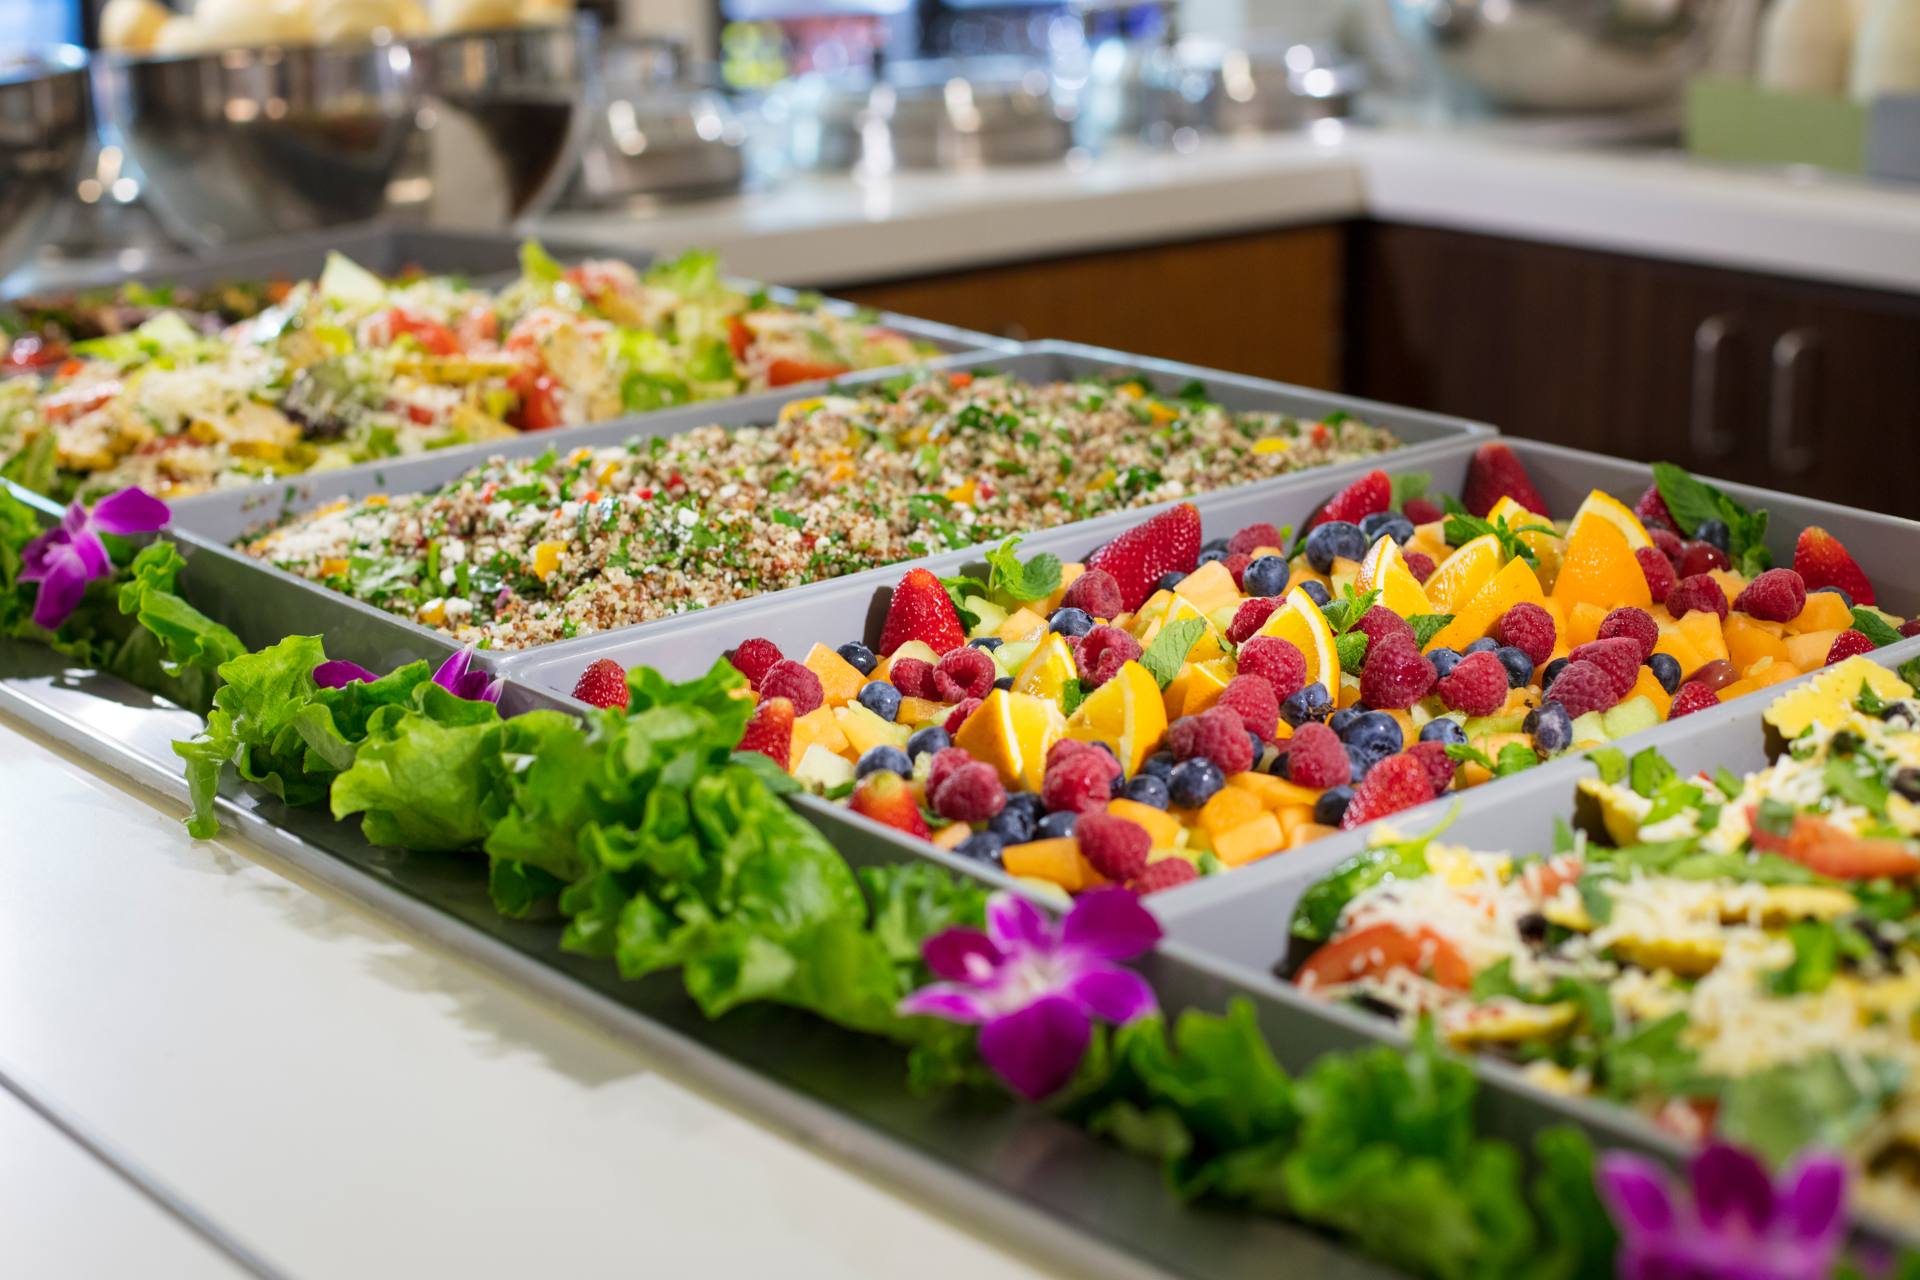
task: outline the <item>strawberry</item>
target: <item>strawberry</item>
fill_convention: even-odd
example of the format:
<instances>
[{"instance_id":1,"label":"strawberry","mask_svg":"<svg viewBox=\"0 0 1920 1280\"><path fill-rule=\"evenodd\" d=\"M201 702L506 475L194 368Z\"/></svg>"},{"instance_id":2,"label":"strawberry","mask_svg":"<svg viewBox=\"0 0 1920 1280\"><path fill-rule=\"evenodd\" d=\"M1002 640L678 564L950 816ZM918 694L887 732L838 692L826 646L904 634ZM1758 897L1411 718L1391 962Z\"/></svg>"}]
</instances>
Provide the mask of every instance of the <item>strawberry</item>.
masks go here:
<instances>
[{"instance_id":1,"label":"strawberry","mask_svg":"<svg viewBox=\"0 0 1920 1280\"><path fill-rule=\"evenodd\" d=\"M858 784L849 799L849 806L854 812L922 839L930 839L930 831L912 790L904 779L890 770L880 769L866 775Z\"/></svg>"},{"instance_id":2,"label":"strawberry","mask_svg":"<svg viewBox=\"0 0 1920 1280\"><path fill-rule=\"evenodd\" d=\"M1424 762L1417 756L1403 752L1383 759L1369 771L1358 786L1341 819L1340 828L1350 830L1370 821L1434 800L1435 793L1431 776Z\"/></svg>"},{"instance_id":3,"label":"strawberry","mask_svg":"<svg viewBox=\"0 0 1920 1280\"><path fill-rule=\"evenodd\" d=\"M1471 459L1462 494L1462 502L1473 515L1483 517L1503 497L1510 497L1531 511L1544 516L1549 514L1547 505L1531 481L1519 459L1505 443L1493 442L1480 447Z\"/></svg>"},{"instance_id":4,"label":"strawberry","mask_svg":"<svg viewBox=\"0 0 1920 1280\"><path fill-rule=\"evenodd\" d=\"M1795 547L1793 568L1801 577L1807 591L1829 586L1837 587L1846 592L1856 605L1871 606L1875 604L1874 587L1838 539L1817 526L1809 526L1801 532Z\"/></svg>"},{"instance_id":5,"label":"strawberry","mask_svg":"<svg viewBox=\"0 0 1920 1280\"><path fill-rule=\"evenodd\" d=\"M1679 528L1656 484L1651 484L1634 507L1634 514L1644 523L1657 519L1678 536L1680 532Z\"/></svg>"},{"instance_id":6,"label":"strawberry","mask_svg":"<svg viewBox=\"0 0 1920 1280\"><path fill-rule=\"evenodd\" d=\"M625 669L613 659L600 659L589 666L580 678L573 691L573 697L596 707L626 709L630 704L630 692L627 682Z\"/></svg>"},{"instance_id":7,"label":"strawberry","mask_svg":"<svg viewBox=\"0 0 1920 1280\"><path fill-rule=\"evenodd\" d=\"M759 703L751 714L736 750L742 752L758 752L766 755L783 769L788 768L791 756L795 710L792 702L785 697L773 697Z\"/></svg>"},{"instance_id":8,"label":"strawberry","mask_svg":"<svg viewBox=\"0 0 1920 1280\"><path fill-rule=\"evenodd\" d=\"M1102 570L1111 575L1119 586L1124 608L1128 611L1138 610L1154 591L1159 580L1170 571L1188 575L1196 569L1202 538L1199 510L1191 503L1182 503L1125 532L1091 554L1085 562L1088 570Z\"/></svg>"},{"instance_id":9,"label":"strawberry","mask_svg":"<svg viewBox=\"0 0 1920 1280\"><path fill-rule=\"evenodd\" d=\"M887 657L908 640L919 640L929 645L936 654L944 654L965 644L967 637L951 599L937 576L922 567L908 571L893 593L878 648L880 654Z\"/></svg>"},{"instance_id":10,"label":"strawberry","mask_svg":"<svg viewBox=\"0 0 1920 1280\"><path fill-rule=\"evenodd\" d=\"M1412 498L1403 503L1402 514L1416 526L1442 520L1444 516L1443 508L1424 498Z\"/></svg>"},{"instance_id":11,"label":"strawberry","mask_svg":"<svg viewBox=\"0 0 1920 1280\"><path fill-rule=\"evenodd\" d=\"M1324 522L1339 521L1357 524L1366 516L1390 510L1392 498L1392 483L1384 471L1376 469L1368 473L1332 497L1308 522L1309 530Z\"/></svg>"}]
</instances>

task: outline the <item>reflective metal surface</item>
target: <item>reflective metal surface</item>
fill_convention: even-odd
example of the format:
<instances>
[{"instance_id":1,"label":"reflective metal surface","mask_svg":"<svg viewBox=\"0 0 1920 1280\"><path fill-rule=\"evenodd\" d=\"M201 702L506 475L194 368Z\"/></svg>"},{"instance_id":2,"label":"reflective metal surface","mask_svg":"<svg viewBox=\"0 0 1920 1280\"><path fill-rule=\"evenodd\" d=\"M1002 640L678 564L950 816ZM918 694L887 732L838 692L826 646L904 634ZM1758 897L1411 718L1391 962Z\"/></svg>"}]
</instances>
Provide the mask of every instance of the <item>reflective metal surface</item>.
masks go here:
<instances>
[{"instance_id":1,"label":"reflective metal surface","mask_svg":"<svg viewBox=\"0 0 1920 1280\"><path fill-rule=\"evenodd\" d=\"M1142 64L1141 91L1150 101L1141 111L1153 142L1169 142L1174 132L1184 128L1222 133L1260 132L1301 126L1316 119L1351 115L1355 98L1366 82L1365 67L1330 44L1312 45L1248 33L1230 40L1190 35L1169 48L1158 49Z\"/></svg>"},{"instance_id":2,"label":"reflective metal surface","mask_svg":"<svg viewBox=\"0 0 1920 1280\"><path fill-rule=\"evenodd\" d=\"M74 191L92 132L87 54L81 49L64 45L0 55L0 278L32 254L49 232L62 201Z\"/></svg>"},{"instance_id":3,"label":"reflective metal surface","mask_svg":"<svg viewBox=\"0 0 1920 1280\"><path fill-rule=\"evenodd\" d=\"M645 37L606 37L601 40L599 92L592 108L591 131L565 202L574 207L610 206L636 197L713 195L739 188L745 172L742 148L748 132L723 95L692 80L686 73L684 46L674 40Z\"/></svg>"},{"instance_id":4,"label":"reflective metal surface","mask_svg":"<svg viewBox=\"0 0 1920 1280\"><path fill-rule=\"evenodd\" d=\"M812 104L816 142L807 152L796 147L796 162L807 167L881 173L892 169L967 168L1058 161L1072 146L1072 106L1056 97L1052 75L1039 65L1014 58L937 59L889 64L880 78L849 78L824 89Z\"/></svg>"}]
</instances>

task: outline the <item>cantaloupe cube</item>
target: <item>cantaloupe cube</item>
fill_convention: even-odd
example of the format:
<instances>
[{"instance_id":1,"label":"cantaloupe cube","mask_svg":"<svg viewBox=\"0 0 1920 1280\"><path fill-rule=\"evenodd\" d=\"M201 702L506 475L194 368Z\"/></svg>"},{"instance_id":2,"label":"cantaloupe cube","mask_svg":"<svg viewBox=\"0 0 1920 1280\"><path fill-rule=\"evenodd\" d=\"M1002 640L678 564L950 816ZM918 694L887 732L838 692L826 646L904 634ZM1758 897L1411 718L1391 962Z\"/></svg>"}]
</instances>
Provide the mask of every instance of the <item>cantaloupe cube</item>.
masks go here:
<instances>
[{"instance_id":1,"label":"cantaloupe cube","mask_svg":"<svg viewBox=\"0 0 1920 1280\"><path fill-rule=\"evenodd\" d=\"M950 851L955 848L973 833L970 824L962 822L954 822L934 833L932 837L932 843L941 848Z\"/></svg>"},{"instance_id":2,"label":"cantaloupe cube","mask_svg":"<svg viewBox=\"0 0 1920 1280\"><path fill-rule=\"evenodd\" d=\"M1201 807L1200 824L1215 838L1216 848L1222 835L1250 822L1263 813L1264 809L1258 797L1241 788L1223 787Z\"/></svg>"},{"instance_id":3,"label":"cantaloupe cube","mask_svg":"<svg viewBox=\"0 0 1920 1280\"><path fill-rule=\"evenodd\" d=\"M1290 845L1293 833L1301 824L1312 824L1313 810L1311 806L1301 805L1287 805L1277 808L1273 811L1281 826L1283 841Z\"/></svg>"},{"instance_id":4,"label":"cantaloupe cube","mask_svg":"<svg viewBox=\"0 0 1920 1280\"><path fill-rule=\"evenodd\" d=\"M1786 624L1788 632L1801 633L1821 631L1835 631L1850 628L1853 622L1851 613L1840 596L1831 592L1810 592L1806 598L1806 603L1801 613Z\"/></svg>"},{"instance_id":5,"label":"cantaloupe cube","mask_svg":"<svg viewBox=\"0 0 1920 1280\"><path fill-rule=\"evenodd\" d=\"M1787 660L1802 671L1815 670L1825 665L1827 655L1840 632L1839 628L1804 632L1791 636L1786 640Z\"/></svg>"},{"instance_id":6,"label":"cantaloupe cube","mask_svg":"<svg viewBox=\"0 0 1920 1280\"><path fill-rule=\"evenodd\" d=\"M1331 590L1331 581L1328 576L1313 570L1307 562L1303 553L1292 561L1290 577L1282 596L1308 581L1314 581Z\"/></svg>"},{"instance_id":7,"label":"cantaloupe cube","mask_svg":"<svg viewBox=\"0 0 1920 1280\"><path fill-rule=\"evenodd\" d=\"M789 768L797 767L808 746L817 743L827 750L836 754L844 754L848 747L848 738L834 718L834 709L824 706L795 719L792 735Z\"/></svg>"},{"instance_id":8,"label":"cantaloupe cube","mask_svg":"<svg viewBox=\"0 0 1920 1280\"><path fill-rule=\"evenodd\" d=\"M1280 824L1273 813L1262 810L1257 816L1231 829L1212 834L1212 853L1228 866L1240 866L1279 850L1285 844Z\"/></svg>"},{"instance_id":9,"label":"cantaloupe cube","mask_svg":"<svg viewBox=\"0 0 1920 1280\"><path fill-rule=\"evenodd\" d=\"M1144 804L1122 798L1111 800L1108 805L1108 813L1136 823L1148 831L1154 848L1171 848L1175 846L1182 828L1180 822L1169 813Z\"/></svg>"},{"instance_id":10,"label":"cantaloupe cube","mask_svg":"<svg viewBox=\"0 0 1920 1280\"><path fill-rule=\"evenodd\" d=\"M1547 595L1541 603L1552 618L1555 628L1555 644L1548 661L1566 656L1572 646L1569 642L1569 627L1567 610L1563 604Z\"/></svg>"},{"instance_id":11,"label":"cantaloupe cube","mask_svg":"<svg viewBox=\"0 0 1920 1280\"><path fill-rule=\"evenodd\" d=\"M1729 603L1738 597L1748 584L1748 580L1734 570L1709 570L1708 574L1720 585Z\"/></svg>"},{"instance_id":12,"label":"cantaloupe cube","mask_svg":"<svg viewBox=\"0 0 1920 1280\"><path fill-rule=\"evenodd\" d=\"M1288 806L1305 806L1310 809L1321 794L1318 790L1265 774L1248 771L1229 775L1226 779L1228 786L1243 789L1257 797L1265 808L1276 809Z\"/></svg>"},{"instance_id":13,"label":"cantaloupe cube","mask_svg":"<svg viewBox=\"0 0 1920 1280\"><path fill-rule=\"evenodd\" d=\"M1175 586L1174 591L1202 614L1209 615L1221 608L1239 601L1241 593L1223 562L1216 560L1202 565Z\"/></svg>"},{"instance_id":14,"label":"cantaloupe cube","mask_svg":"<svg viewBox=\"0 0 1920 1280\"><path fill-rule=\"evenodd\" d=\"M817 642L808 654L803 664L820 679L826 706L837 707L853 700L869 678L833 650Z\"/></svg>"},{"instance_id":15,"label":"cantaloupe cube","mask_svg":"<svg viewBox=\"0 0 1920 1280\"><path fill-rule=\"evenodd\" d=\"M1652 702L1662 722L1667 719L1672 699L1649 667L1642 665L1638 670L1635 684L1621 700L1622 705L1638 697L1645 697Z\"/></svg>"},{"instance_id":16,"label":"cantaloupe cube","mask_svg":"<svg viewBox=\"0 0 1920 1280\"><path fill-rule=\"evenodd\" d=\"M1497 763L1501 749L1510 743L1517 743L1531 747L1531 739L1523 733L1496 733L1483 735L1470 739L1470 745L1484 753L1488 759ZM1456 775L1456 787L1479 785L1491 779L1491 773L1487 768L1474 761L1460 762Z\"/></svg>"},{"instance_id":17,"label":"cantaloupe cube","mask_svg":"<svg viewBox=\"0 0 1920 1280\"><path fill-rule=\"evenodd\" d=\"M1319 839L1338 834L1339 828L1306 821L1295 826L1288 836L1287 849L1295 849Z\"/></svg>"},{"instance_id":18,"label":"cantaloupe cube","mask_svg":"<svg viewBox=\"0 0 1920 1280\"><path fill-rule=\"evenodd\" d=\"M1723 630L1729 658L1736 671L1743 674L1751 667L1763 659L1789 660L1786 643L1739 614L1731 614Z\"/></svg>"},{"instance_id":19,"label":"cantaloupe cube","mask_svg":"<svg viewBox=\"0 0 1920 1280\"><path fill-rule=\"evenodd\" d=\"M1012 612L998 630L998 637L1004 642L1010 643L1030 638L1036 633L1045 634L1046 620L1031 609L1024 606Z\"/></svg>"},{"instance_id":20,"label":"cantaloupe cube","mask_svg":"<svg viewBox=\"0 0 1920 1280\"><path fill-rule=\"evenodd\" d=\"M1597 640L1600 626L1608 612L1596 605L1582 602L1573 605L1567 616L1566 636L1569 650Z\"/></svg>"},{"instance_id":21,"label":"cantaloupe cube","mask_svg":"<svg viewBox=\"0 0 1920 1280\"><path fill-rule=\"evenodd\" d=\"M951 711L951 707L947 704L921 698L903 697L895 719L897 724L912 726L923 724L939 719L944 719L943 712Z\"/></svg>"},{"instance_id":22,"label":"cantaloupe cube","mask_svg":"<svg viewBox=\"0 0 1920 1280\"><path fill-rule=\"evenodd\" d=\"M1033 841L1007 847L1003 853L1003 864L1009 875L1047 880L1075 894L1108 883L1079 852L1077 841L1070 836Z\"/></svg>"},{"instance_id":23,"label":"cantaloupe cube","mask_svg":"<svg viewBox=\"0 0 1920 1280\"><path fill-rule=\"evenodd\" d=\"M1683 677L1689 677L1701 667L1713 661L1729 658L1725 637L1717 614L1694 611L1671 623L1671 630L1663 629L1655 648L1655 652L1668 652L1679 663Z\"/></svg>"}]
</instances>

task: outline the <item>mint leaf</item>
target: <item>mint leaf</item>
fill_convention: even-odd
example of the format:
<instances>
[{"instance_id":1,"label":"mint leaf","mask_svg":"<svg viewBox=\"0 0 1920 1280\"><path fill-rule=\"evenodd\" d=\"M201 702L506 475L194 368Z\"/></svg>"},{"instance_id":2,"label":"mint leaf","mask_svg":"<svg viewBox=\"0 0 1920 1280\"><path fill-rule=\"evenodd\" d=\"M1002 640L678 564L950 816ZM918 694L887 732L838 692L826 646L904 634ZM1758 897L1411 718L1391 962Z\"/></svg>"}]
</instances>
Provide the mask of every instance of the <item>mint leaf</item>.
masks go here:
<instances>
[{"instance_id":1,"label":"mint leaf","mask_svg":"<svg viewBox=\"0 0 1920 1280\"><path fill-rule=\"evenodd\" d=\"M984 553L991 568L991 576L987 588L988 593L1003 592L1016 599L1026 601L1045 598L1059 588L1062 575L1060 559L1050 553L1041 553L1023 565L1016 554L1021 537L1016 535L1006 539L998 548Z\"/></svg>"},{"instance_id":2,"label":"mint leaf","mask_svg":"<svg viewBox=\"0 0 1920 1280\"><path fill-rule=\"evenodd\" d=\"M1391 478L1391 493L1390 508L1395 511L1401 511L1406 501L1424 497L1431 482L1431 474L1427 472L1408 472Z\"/></svg>"},{"instance_id":3,"label":"mint leaf","mask_svg":"<svg viewBox=\"0 0 1920 1280\"><path fill-rule=\"evenodd\" d=\"M1446 744L1445 754L1451 759L1459 763L1476 763L1492 772L1497 769L1497 764L1482 751L1468 744Z\"/></svg>"},{"instance_id":4,"label":"mint leaf","mask_svg":"<svg viewBox=\"0 0 1920 1280\"><path fill-rule=\"evenodd\" d=\"M1653 799L1669 783L1677 779L1677 770L1661 756L1656 748L1648 748L1632 756L1629 767L1631 789L1644 798Z\"/></svg>"},{"instance_id":5,"label":"mint leaf","mask_svg":"<svg viewBox=\"0 0 1920 1280\"><path fill-rule=\"evenodd\" d=\"M1164 625L1139 660L1156 679L1162 689L1166 689L1177 675L1188 654L1209 625L1203 618L1187 618Z\"/></svg>"},{"instance_id":6,"label":"mint leaf","mask_svg":"<svg viewBox=\"0 0 1920 1280\"><path fill-rule=\"evenodd\" d=\"M1069 678L1062 683L1062 712L1070 717L1086 699L1087 693L1081 681L1076 678Z\"/></svg>"},{"instance_id":7,"label":"mint leaf","mask_svg":"<svg viewBox=\"0 0 1920 1280\"><path fill-rule=\"evenodd\" d=\"M1372 589L1363 594L1356 595L1350 583L1343 588L1345 595L1343 599L1331 602L1322 612L1337 634L1352 631L1366 614L1377 602L1381 593L1379 589Z\"/></svg>"},{"instance_id":8,"label":"mint leaf","mask_svg":"<svg viewBox=\"0 0 1920 1280\"><path fill-rule=\"evenodd\" d=\"M1539 755L1531 748L1519 743L1509 743L1501 748L1498 759L1492 771L1496 777L1504 777L1537 766L1541 763Z\"/></svg>"},{"instance_id":9,"label":"mint leaf","mask_svg":"<svg viewBox=\"0 0 1920 1280\"><path fill-rule=\"evenodd\" d=\"M1336 647L1342 671L1357 671L1363 666L1370 638L1363 632L1350 632L1336 637Z\"/></svg>"},{"instance_id":10,"label":"mint leaf","mask_svg":"<svg viewBox=\"0 0 1920 1280\"><path fill-rule=\"evenodd\" d=\"M1878 613L1864 607L1857 606L1852 609L1854 629L1863 633L1878 647L1885 647L1899 642L1902 638Z\"/></svg>"},{"instance_id":11,"label":"mint leaf","mask_svg":"<svg viewBox=\"0 0 1920 1280\"><path fill-rule=\"evenodd\" d=\"M1406 619L1413 630L1417 647L1423 650L1434 637L1454 620L1455 614L1415 614Z\"/></svg>"},{"instance_id":12,"label":"mint leaf","mask_svg":"<svg viewBox=\"0 0 1920 1280\"><path fill-rule=\"evenodd\" d=\"M1597 766L1602 781L1610 785L1617 784L1626 778L1628 773L1627 759L1623 751L1614 747L1604 747L1594 749L1588 752L1586 758Z\"/></svg>"},{"instance_id":13,"label":"mint leaf","mask_svg":"<svg viewBox=\"0 0 1920 1280\"><path fill-rule=\"evenodd\" d=\"M1751 577L1771 567L1772 559L1764 541L1769 518L1766 510L1750 511L1726 494L1673 464L1656 462L1652 465L1657 487L1671 514L1682 527L1675 531L1683 538L1694 538L1700 524L1710 520L1726 523L1729 531L1729 559L1742 574Z\"/></svg>"},{"instance_id":14,"label":"mint leaf","mask_svg":"<svg viewBox=\"0 0 1920 1280\"><path fill-rule=\"evenodd\" d=\"M1522 558L1530 566L1538 568L1538 556L1519 536L1531 532L1556 533L1551 526L1533 523L1517 523L1503 516L1490 521L1473 516L1462 509L1456 512L1450 510L1442 533L1449 545L1459 547L1476 538L1488 536L1495 537L1507 559Z\"/></svg>"}]
</instances>

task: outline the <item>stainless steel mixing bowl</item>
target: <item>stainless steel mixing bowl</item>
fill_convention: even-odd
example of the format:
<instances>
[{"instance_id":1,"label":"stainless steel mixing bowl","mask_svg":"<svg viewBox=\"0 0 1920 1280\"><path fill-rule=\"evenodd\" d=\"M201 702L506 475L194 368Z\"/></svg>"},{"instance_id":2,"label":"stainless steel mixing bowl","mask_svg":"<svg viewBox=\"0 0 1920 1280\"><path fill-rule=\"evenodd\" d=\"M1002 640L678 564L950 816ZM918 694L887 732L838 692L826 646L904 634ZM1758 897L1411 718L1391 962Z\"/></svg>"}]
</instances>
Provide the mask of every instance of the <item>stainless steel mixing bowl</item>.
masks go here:
<instances>
[{"instance_id":1,"label":"stainless steel mixing bowl","mask_svg":"<svg viewBox=\"0 0 1920 1280\"><path fill-rule=\"evenodd\" d=\"M197 250L371 218L379 213L415 122L413 56L396 42L358 47L268 47L173 57L109 58L96 65L108 81L106 96L121 138L148 179L147 197L168 231Z\"/></svg>"},{"instance_id":2,"label":"stainless steel mixing bowl","mask_svg":"<svg viewBox=\"0 0 1920 1280\"><path fill-rule=\"evenodd\" d=\"M1720 9L1719 0L1393 0L1399 28L1428 50L1446 72L1499 107L1524 110L1589 111L1638 107L1677 98L1686 78L1704 60Z\"/></svg>"},{"instance_id":3,"label":"stainless steel mixing bowl","mask_svg":"<svg viewBox=\"0 0 1920 1280\"><path fill-rule=\"evenodd\" d=\"M60 46L0 54L0 277L4 277L42 243L63 200L74 191L92 132L87 52L74 46Z\"/></svg>"}]
</instances>

